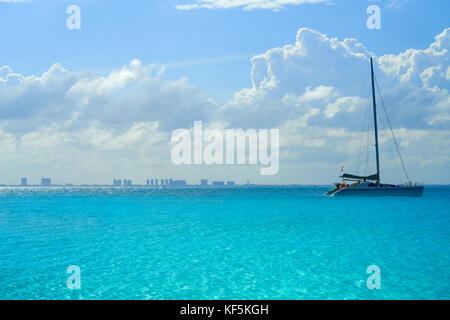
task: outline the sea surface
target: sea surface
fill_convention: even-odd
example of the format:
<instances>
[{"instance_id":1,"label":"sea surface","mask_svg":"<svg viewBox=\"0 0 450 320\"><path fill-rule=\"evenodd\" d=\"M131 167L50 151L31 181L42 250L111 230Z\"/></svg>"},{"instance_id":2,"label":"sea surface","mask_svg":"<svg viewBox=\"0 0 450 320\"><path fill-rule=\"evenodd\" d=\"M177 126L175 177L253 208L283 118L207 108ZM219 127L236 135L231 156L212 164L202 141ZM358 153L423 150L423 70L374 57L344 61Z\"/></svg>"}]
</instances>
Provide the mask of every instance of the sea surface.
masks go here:
<instances>
[{"instance_id":1,"label":"sea surface","mask_svg":"<svg viewBox=\"0 0 450 320\"><path fill-rule=\"evenodd\" d=\"M423 198L337 198L322 196L328 187L189 188L171 189L123 188L0 188L0 299L450 299L450 187L426 186ZM372 265L379 266L381 289L369 290L367 286L367 268ZM81 288L72 290L67 287L67 266L79 266Z\"/></svg>"}]
</instances>

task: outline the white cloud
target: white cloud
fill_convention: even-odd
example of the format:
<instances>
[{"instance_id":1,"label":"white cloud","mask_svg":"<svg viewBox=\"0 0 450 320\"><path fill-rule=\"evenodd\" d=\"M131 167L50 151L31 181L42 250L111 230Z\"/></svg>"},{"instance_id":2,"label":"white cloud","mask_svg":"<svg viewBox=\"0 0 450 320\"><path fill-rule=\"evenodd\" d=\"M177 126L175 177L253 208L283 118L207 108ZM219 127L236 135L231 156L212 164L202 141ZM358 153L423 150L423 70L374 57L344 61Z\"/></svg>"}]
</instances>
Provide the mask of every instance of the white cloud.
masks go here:
<instances>
[{"instance_id":1,"label":"white cloud","mask_svg":"<svg viewBox=\"0 0 450 320\"><path fill-rule=\"evenodd\" d=\"M284 8L291 5L294 6L296 5L318 3L326 3L331 2L328 0L192 0L196 2L182 5L177 5L176 8L180 10L207 9L224 9L243 8L244 10L263 9L268 9L276 11Z\"/></svg>"},{"instance_id":2,"label":"white cloud","mask_svg":"<svg viewBox=\"0 0 450 320\"><path fill-rule=\"evenodd\" d=\"M384 72L395 77L402 82L410 82L416 85L421 86L432 87L436 85L442 88L450 89L450 80L447 76L448 60L450 45L450 28L448 28L435 37L435 41L427 49L409 49L397 55L390 54L380 57L380 66Z\"/></svg>"},{"instance_id":3,"label":"white cloud","mask_svg":"<svg viewBox=\"0 0 450 320\"><path fill-rule=\"evenodd\" d=\"M223 113L230 123L238 125L252 125L252 119L267 126L276 126L292 117L301 116L313 108L321 111L309 120L324 121L329 125L346 125L341 121L328 121L338 119L344 110L354 111L365 102L369 92L369 57L374 55L367 51L363 44L354 39L338 40L307 28L302 28L298 32L295 44L273 49L252 58L252 87L244 89L236 94L234 100L223 107ZM426 50L411 49L397 55L385 55L375 60L375 71L386 103L392 107L391 113L394 125L412 128L444 128L450 125L447 119L450 112L449 98L448 59L450 43L450 29L445 29ZM363 82L366 90L362 92ZM352 105L343 106L351 102Z\"/></svg>"},{"instance_id":4,"label":"white cloud","mask_svg":"<svg viewBox=\"0 0 450 320\"><path fill-rule=\"evenodd\" d=\"M241 8L244 10L267 9L266 10L278 11L290 6L296 6L304 4L315 4L317 3L332 4L333 0L190 0L189 3L176 5L176 9L185 11L199 9L207 9L211 10L222 9L230 9ZM396 9L402 7L405 2L410 0L369 0L369 2L376 2L383 3L388 8L394 8Z\"/></svg>"},{"instance_id":5,"label":"white cloud","mask_svg":"<svg viewBox=\"0 0 450 320\"><path fill-rule=\"evenodd\" d=\"M209 119L209 113L214 107L214 103L202 95L199 89L189 85L186 79L181 79L177 81L167 81L161 78L161 69L153 65L145 66L138 60L133 60L128 64L119 70L115 70L104 76L96 75L92 73L74 73L64 69L60 64L55 64L46 72L40 76L27 76L16 74L8 67L3 67L0 71L0 126L7 130L14 132L24 132L35 129L40 126L56 122L65 124L69 130L85 127L95 122L103 126L110 126L123 129L135 122L144 121L158 121L161 130L167 130L191 124L196 119Z\"/></svg>"}]
</instances>

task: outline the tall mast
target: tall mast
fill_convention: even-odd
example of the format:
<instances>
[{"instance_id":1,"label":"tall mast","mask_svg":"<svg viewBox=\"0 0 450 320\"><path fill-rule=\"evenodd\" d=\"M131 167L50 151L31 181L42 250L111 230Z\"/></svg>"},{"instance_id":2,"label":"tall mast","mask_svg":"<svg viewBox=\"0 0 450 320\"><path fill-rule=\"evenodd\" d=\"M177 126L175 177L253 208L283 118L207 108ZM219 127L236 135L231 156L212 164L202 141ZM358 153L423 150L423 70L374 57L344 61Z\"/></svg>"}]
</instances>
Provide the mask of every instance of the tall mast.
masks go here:
<instances>
[{"instance_id":1,"label":"tall mast","mask_svg":"<svg viewBox=\"0 0 450 320\"><path fill-rule=\"evenodd\" d=\"M380 176L379 155L378 138L377 119L376 104L375 91L374 76L373 65L373 61L372 57L370 58L371 70L372 91L373 106L374 120L375 145L376 151L376 156L377 176L377 183L380 183Z\"/></svg>"}]
</instances>

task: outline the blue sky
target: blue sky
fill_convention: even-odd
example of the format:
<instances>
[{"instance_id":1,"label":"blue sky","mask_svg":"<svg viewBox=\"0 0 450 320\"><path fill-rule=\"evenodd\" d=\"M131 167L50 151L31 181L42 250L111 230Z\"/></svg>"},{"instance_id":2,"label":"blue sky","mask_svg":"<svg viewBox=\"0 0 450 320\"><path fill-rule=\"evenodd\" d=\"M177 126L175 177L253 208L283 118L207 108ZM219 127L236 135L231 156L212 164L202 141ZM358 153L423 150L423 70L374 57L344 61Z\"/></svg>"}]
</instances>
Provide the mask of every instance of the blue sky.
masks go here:
<instances>
[{"instance_id":1,"label":"blue sky","mask_svg":"<svg viewBox=\"0 0 450 320\"><path fill-rule=\"evenodd\" d=\"M450 35L449 23L450 2L446 0L282 0L210 0L158 1L89 0L69 1L36 0L30 1L0 0L0 140L1 166L8 169L0 173L0 183L18 183L21 176L27 176L32 184L45 176L53 177L55 183L110 183L113 178L129 178L140 184L150 177L171 177L196 182L202 178L273 183L331 183L336 180L345 159L356 159L364 128L356 126L353 133L352 123L361 124L368 102L368 57L374 55L376 72L407 167L413 179L429 183L450 183L450 69L449 65ZM259 167L243 166L174 166L170 160L170 133L177 128L190 128L197 119L209 128L280 128L280 171L276 176L260 177ZM382 139L382 168L390 182L403 182L395 173L397 165L389 156L389 142ZM370 30L366 27L367 9L371 4L381 7L381 30ZM73 4L81 8L81 30L66 29L67 7ZM205 5L210 8L186 7L179 5ZM386 138L388 133L382 125L381 135ZM267 7L249 10L248 6Z\"/></svg>"},{"instance_id":2,"label":"blue sky","mask_svg":"<svg viewBox=\"0 0 450 320\"><path fill-rule=\"evenodd\" d=\"M172 78L186 77L212 95L223 100L231 97L233 92L250 85L249 71L251 66L249 57L292 42L298 29L304 25L332 37L345 38L353 37L364 43L369 50L377 55L400 52L410 48L424 48L429 45L432 38L447 26L450 3L445 0L424 1L418 0L400 1L398 6L387 7L392 1L372 2L382 7L382 30L368 30L366 25L368 1L335 0L328 4L321 3L287 6L279 12L260 9L245 11L241 8L209 10L205 9L182 11L176 9L176 5L195 2L190 0L185 1L161 0L144 1L100 0L57 1L49 0L35 0L31 2L0 3L0 27L4 49L0 51L0 61L11 66L17 72L27 74L44 72L55 62L59 62L66 68L76 71L87 69L102 72L118 68L131 59L138 58L147 64L156 63L168 65L166 76ZM70 4L80 5L82 15L82 29L77 31L65 29L65 22L68 16L65 11Z\"/></svg>"}]
</instances>

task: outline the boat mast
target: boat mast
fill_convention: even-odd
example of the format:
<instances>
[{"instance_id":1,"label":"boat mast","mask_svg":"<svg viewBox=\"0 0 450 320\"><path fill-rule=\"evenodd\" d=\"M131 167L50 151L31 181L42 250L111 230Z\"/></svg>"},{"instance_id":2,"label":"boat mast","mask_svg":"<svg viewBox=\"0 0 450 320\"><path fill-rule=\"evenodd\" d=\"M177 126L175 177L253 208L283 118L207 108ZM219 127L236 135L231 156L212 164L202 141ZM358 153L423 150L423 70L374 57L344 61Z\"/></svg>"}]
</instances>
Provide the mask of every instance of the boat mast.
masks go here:
<instances>
[{"instance_id":1,"label":"boat mast","mask_svg":"<svg viewBox=\"0 0 450 320\"><path fill-rule=\"evenodd\" d=\"M373 61L372 57L370 58L371 70L372 91L373 106L374 118L374 126L375 140L376 156L377 176L377 182L379 185L380 181L380 174L379 157L378 136L377 119L376 104L375 91L374 76L373 65Z\"/></svg>"}]
</instances>

